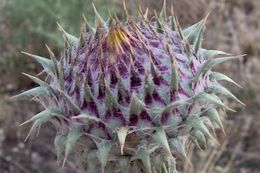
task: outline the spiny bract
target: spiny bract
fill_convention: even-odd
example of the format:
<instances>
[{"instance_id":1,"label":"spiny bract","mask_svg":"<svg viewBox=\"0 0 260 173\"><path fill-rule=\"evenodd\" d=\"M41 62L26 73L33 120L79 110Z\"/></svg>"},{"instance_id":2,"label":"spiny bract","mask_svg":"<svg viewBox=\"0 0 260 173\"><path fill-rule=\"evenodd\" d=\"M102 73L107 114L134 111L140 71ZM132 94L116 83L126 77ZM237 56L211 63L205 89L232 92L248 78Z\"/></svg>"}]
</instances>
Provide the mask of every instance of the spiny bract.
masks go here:
<instances>
[{"instance_id":1,"label":"spiny bract","mask_svg":"<svg viewBox=\"0 0 260 173\"><path fill-rule=\"evenodd\" d=\"M34 76L24 74L40 85L17 96L31 96L46 109L22 124L34 123L28 135L36 132L42 124L50 121L55 125L57 132L54 143L57 151L58 159L64 159L64 163L74 147L80 153L81 159L86 165L87 173L104 172L137 172L157 173L161 172L176 173L175 158L186 160L185 148L188 141L192 141L201 146L205 146L209 138L214 140L214 124L223 128L217 109L233 110L223 104L218 96L222 95L233 99L241 103L237 98L219 83L220 80L226 80L240 86L231 79L223 74L211 71L213 66L238 57L233 56L224 52L215 50L206 50L201 48L202 37L207 17L199 22L183 30L181 29L175 16L166 16L165 2L161 13L150 20L146 17L148 12L142 13L141 9L138 22L133 21L126 11L126 21L122 22L116 18L110 17L108 21L104 21L94 7L96 18L96 25L94 29L86 20L81 29L80 37L77 38L69 34L59 25L65 39L66 47L60 59L57 59L48 47L50 54L50 59L26 53L42 65L47 76L45 82Z\"/></svg>"}]
</instances>

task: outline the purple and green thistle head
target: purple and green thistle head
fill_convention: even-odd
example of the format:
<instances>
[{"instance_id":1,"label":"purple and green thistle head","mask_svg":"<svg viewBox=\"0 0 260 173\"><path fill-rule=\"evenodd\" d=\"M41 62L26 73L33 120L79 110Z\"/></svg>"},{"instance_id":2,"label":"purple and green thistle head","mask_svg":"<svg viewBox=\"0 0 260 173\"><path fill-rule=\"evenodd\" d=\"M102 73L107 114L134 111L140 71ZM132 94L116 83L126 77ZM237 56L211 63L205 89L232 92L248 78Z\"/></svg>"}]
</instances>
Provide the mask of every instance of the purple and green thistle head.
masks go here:
<instances>
[{"instance_id":1,"label":"purple and green thistle head","mask_svg":"<svg viewBox=\"0 0 260 173\"><path fill-rule=\"evenodd\" d=\"M163 171L167 173L176 173L175 159L187 160L185 150L187 142L192 141L200 146L205 146L209 139L214 139L214 126L224 129L218 112L219 108L234 111L222 103L223 96L233 99L241 103L235 96L218 82L222 80L230 82L240 87L238 84L224 74L212 71L213 66L238 57L216 50L206 50L201 47L207 17L195 24L185 29L181 28L175 15L167 16L165 2L161 13L149 20L147 16L148 12L141 11L137 23L126 13L126 20L122 22L116 18L110 17L108 21L104 21L94 7L96 18L95 28L91 26L86 19L81 28L80 38L68 34L59 24L65 40L65 48L61 57L57 59L47 45L50 55L50 59L26 53L41 64L47 77L44 81L32 75L24 74L39 85L17 96L30 96L44 107L44 110L22 124L33 123L32 127L26 139L31 135L37 132L41 125L47 122L53 123L56 128L57 132L54 142L59 160L64 159L64 164L72 149L77 150L85 163L88 173L103 172L142 172L155 173Z\"/></svg>"}]
</instances>

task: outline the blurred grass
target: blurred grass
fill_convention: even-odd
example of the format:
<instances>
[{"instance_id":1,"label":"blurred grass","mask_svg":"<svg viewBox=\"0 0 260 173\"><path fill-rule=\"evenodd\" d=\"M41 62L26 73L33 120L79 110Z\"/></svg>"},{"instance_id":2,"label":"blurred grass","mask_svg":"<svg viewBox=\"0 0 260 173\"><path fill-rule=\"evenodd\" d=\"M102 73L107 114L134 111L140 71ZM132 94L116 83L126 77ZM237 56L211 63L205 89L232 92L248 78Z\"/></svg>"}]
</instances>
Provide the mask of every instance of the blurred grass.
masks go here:
<instances>
[{"instance_id":1,"label":"blurred grass","mask_svg":"<svg viewBox=\"0 0 260 173\"><path fill-rule=\"evenodd\" d=\"M13 34L7 34L5 41L4 39L5 44L8 43L15 45L19 47L23 46L32 41L35 46L43 44L39 41L51 41L55 48L62 48L64 44L62 39L60 39L60 35L57 31L57 26L56 22L58 22L65 27L68 32L75 35L78 35L79 27L83 20L82 18L82 14L85 14L92 23L94 20L93 12L91 4L92 0L43 0L45 1L37 0L32 1L24 0L10 0L5 3L1 11L3 15L2 17L6 23L8 32ZM114 5L98 0L94 2L98 6L100 14L103 16L108 16L108 9L114 14L118 14L119 12L118 8Z\"/></svg>"}]
</instances>

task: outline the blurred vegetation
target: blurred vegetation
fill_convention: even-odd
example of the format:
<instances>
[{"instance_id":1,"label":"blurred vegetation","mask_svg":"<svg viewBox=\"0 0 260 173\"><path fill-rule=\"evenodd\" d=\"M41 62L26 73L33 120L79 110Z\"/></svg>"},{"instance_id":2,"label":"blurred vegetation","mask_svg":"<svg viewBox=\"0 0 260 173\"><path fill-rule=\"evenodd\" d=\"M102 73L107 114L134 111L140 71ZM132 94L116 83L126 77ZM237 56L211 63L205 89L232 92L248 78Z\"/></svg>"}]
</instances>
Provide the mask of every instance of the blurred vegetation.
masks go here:
<instances>
[{"instance_id":1,"label":"blurred vegetation","mask_svg":"<svg viewBox=\"0 0 260 173\"><path fill-rule=\"evenodd\" d=\"M58 56L64 44L61 34L57 29L57 21L66 29L66 31L77 36L79 32L80 25L83 21L83 13L92 24L94 20L94 13L92 9L92 0L31 0L0 0L0 9L1 13L0 18L0 42L0 51L3 52L0 59L0 74L6 74L11 77L18 75L20 71L27 71L35 70L34 64L31 64L29 59L25 58L23 54L20 53L22 50L43 55L47 55L45 44L46 43L51 46ZM99 13L103 16L108 16L108 9L113 14L119 15L120 11L119 8L113 4L100 0L96 0L95 4L98 8ZM21 80L23 79L15 77L15 81L18 85L22 85ZM8 81L10 81L10 77Z\"/></svg>"}]
</instances>

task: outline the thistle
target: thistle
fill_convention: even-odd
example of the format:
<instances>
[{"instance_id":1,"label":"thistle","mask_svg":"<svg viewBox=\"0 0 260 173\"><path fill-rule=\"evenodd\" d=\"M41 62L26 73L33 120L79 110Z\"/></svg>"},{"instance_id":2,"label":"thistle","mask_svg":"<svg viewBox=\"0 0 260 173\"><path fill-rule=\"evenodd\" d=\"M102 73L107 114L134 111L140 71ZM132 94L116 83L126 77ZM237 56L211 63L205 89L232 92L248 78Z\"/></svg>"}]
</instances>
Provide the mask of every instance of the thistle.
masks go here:
<instances>
[{"instance_id":1,"label":"thistle","mask_svg":"<svg viewBox=\"0 0 260 173\"><path fill-rule=\"evenodd\" d=\"M210 139L215 141L215 125L223 129L220 115L218 113L219 109L234 111L223 103L221 98L224 96L244 104L218 82L224 80L240 86L224 74L212 71L212 67L223 62L241 57L232 55L216 50L206 50L201 47L207 17L195 24L182 30L172 9L171 17L166 15L166 7L165 3L159 15L155 14L151 21L147 18L148 10L144 14L141 10L137 23L125 11L127 19L123 22L116 18L110 16L108 22L104 20L93 6L96 17L95 27L91 26L86 19L82 25L79 39L68 33L59 25L59 29L63 34L65 42L65 48L61 57L57 59L48 46L46 47L50 53L50 59L26 53L42 65L43 71L47 76L45 81L28 74L24 74L39 85L16 96L30 96L46 109L22 124L33 123L32 127L26 139L37 132L41 125L47 122L53 123L56 128L57 132L54 142L56 148L58 160L63 160L63 165L74 148L82 159L88 173L131 172L139 173L143 172L152 173L176 173L176 159L187 161L185 149L188 142L192 141L200 147L205 146Z\"/></svg>"}]
</instances>

